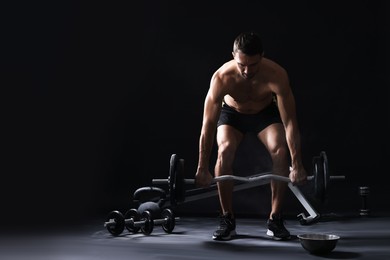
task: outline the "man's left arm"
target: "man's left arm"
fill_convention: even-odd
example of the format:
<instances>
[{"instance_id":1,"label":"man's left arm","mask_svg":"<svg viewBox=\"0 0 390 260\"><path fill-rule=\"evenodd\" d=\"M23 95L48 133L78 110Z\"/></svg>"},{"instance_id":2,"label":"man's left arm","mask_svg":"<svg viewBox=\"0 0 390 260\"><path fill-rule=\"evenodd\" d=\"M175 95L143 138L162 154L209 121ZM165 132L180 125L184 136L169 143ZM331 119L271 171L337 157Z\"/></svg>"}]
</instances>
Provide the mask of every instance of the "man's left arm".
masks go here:
<instances>
[{"instance_id":1,"label":"man's left arm","mask_svg":"<svg viewBox=\"0 0 390 260\"><path fill-rule=\"evenodd\" d=\"M293 94L286 74L278 79L281 79L276 88L277 102L280 114L285 128L287 144L290 152L291 158L291 165L292 169L290 175L291 181L295 184L299 184L305 182L307 178L307 174L303 166L302 160L301 149L301 141L298 123L297 121L295 99Z\"/></svg>"}]
</instances>

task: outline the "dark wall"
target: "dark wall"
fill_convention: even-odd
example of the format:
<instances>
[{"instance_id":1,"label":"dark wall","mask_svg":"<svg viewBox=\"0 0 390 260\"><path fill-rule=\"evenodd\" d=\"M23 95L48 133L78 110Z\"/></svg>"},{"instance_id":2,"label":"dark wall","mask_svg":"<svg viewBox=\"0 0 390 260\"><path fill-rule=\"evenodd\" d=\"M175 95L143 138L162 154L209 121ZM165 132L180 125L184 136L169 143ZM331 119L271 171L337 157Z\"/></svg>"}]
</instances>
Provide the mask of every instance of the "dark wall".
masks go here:
<instances>
[{"instance_id":1,"label":"dark wall","mask_svg":"<svg viewBox=\"0 0 390 260\"><path fill-rule=\"evenodd\" d=\"M5 158L3 208L20 216L27 212L38 221L49 212L59 220L69 221L104 215L111 209L125 210L131 206L133 192L140 187L151 185L152 178L167 178L170 155L176 153L185 159L187 177L192 178L196 168L203 104L212 73L224 62L230 59L233 39L239 32L252 29L262 33L266 56L287 68L295 96L305 165L311 170L311 158L323 150L327 152L332 174L346 175L346 180L333 184L327 205L320 205L324 211L356 211L360 208L359 186L371 186L371 207L376 212L389 212L388 191L385 178L388 174L389 134L388 25L388 11L384 1L355 1L348 3L327 1L290 3L282 1L245 1L229 4L222 2L210 4L176 1L145 1L128 4L66 1L49 3L24 3L3 5L3 45L1 64L4 98ZM269 168L269 160L260 143L249 137L240 150L236 165L243 175ZM269 189L265 187L235 196L238 212L267 213L269 208ZM185 205L178 209L184 213L215 212L219 208L214 198ZM288 198L288 211L294 214L297 209L293 198ZM311 187L302 188L309 193ZM252 153L251 148L259 149Z\"/></svg>"}]
</instances>

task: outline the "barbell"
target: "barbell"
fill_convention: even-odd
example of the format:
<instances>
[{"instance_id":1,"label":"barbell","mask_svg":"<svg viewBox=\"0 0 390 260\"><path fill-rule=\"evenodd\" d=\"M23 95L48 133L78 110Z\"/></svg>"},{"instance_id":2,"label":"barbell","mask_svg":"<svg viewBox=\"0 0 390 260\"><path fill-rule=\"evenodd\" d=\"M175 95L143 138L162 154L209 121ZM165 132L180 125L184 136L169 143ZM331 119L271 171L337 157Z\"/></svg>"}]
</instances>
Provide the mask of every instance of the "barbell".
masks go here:
<instances>
[{"instance_id":1,"label":"barbell","mask_svg":"<svg viewBox=\"0 0 390 260\"><path fill-rule=\"evenodd\" d=\"M169 175L167 179L153 179L152 184L168 184L170 205L175 206L186 201L186 192L185 185L190 184L195 184L195 179L184 179L184 159L179 158L177 154L171 154L170 163ZM314 195L319 201L324 201L326 197L326 192L328 188L330 180L339 179L345 179L345 176L332 176L329 174L328 159L325 151L321 151L319 156L314 156L312 159L312 175L307 176L307 181L314 181ZM291 181L288 177L276 175L271 172L262 172L262 173L246 177L231 175L226 175L214 177L212 181L212 184L219 182L228 180L237 181L241 183L249 183L250 185L243 186L243 188L258 186L271 182L273 180L291 183ZM201 195L193 200L203 197ZM208 188L199 188L203 190Z\"/></svg>"}]
</instances>

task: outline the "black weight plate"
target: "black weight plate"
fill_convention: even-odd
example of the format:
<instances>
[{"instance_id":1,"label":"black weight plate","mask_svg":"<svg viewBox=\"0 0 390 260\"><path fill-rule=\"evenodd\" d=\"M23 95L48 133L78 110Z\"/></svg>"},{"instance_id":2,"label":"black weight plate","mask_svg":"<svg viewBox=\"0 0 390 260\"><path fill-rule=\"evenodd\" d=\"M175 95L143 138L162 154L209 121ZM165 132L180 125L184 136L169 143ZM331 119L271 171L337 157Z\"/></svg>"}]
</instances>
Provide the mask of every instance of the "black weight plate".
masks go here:
<instances>
[{"instance_id":1,"label":"black weight plate","mask_svg":"<svg viewBox=\"0 0 390 260\"><path fill-rule=\"evenodd\" d=\"M322 202L325 200L325 186L324 171L322 159L319 157L313 157L313 165L314 185L314 194L317 199Z\"/></svg>"},{"instance_id":2,"label":"black weight plate","mask_svg":"<svg viewBox=\"0 0 390 260\"><path fill-rule=\"evenodd\" d=\"M142 233L146 235L148 235L152 233L154 227L154 223L153 218L150 212L148 211L144 211L141 215L141 221L145 221L144 225L141 228Z\"/></svg>"},{"instance_id":3,"label":"black weight plate","mask_svg":"<svg viewBox=\"0 0 390 260\"><path fill-rule=\"evenodd\" d=\"M177 163L176 165L175 184L175 199L177 204L179 203L183 203L185 200L185 191L184 172L184 159L180 159Z\"/></svg>"},{"instance_id":4,"label":"black weight plate","mask_svg":"<svg viewBox=\"0 0 390 260\"><path fill-rule=\"evenodd\" d=\"M112 224L106 225L108 232L115 236L116 236L120 235L123 231L125 226L125 219L122 213L118 211L111 211L108 215L106 219L106 222L115 222Z\"/></svg>"},{"instance_id":5,"label":"black weight plate","mask_svg":"<svg viewBox=\"0 0 390 260\"><path fill-rule=\"evenodd\" d=\"M162 218L167 220L162 225L163 230L167 233L171 233L173 230L175 226L175 218L173 212L169 209L167 208L162 211Z\"/></svg>"},{"instance_id":6,"label":"black weight plate","mask_svg":"<svg viewBox=\"0 0 390 260\"><path fill-rule=\"evenodd\" d=\"M170 165L168 181L169 183L169 193L170 201L172 206L177 206L175 187L176 176L176 172L177 164L179 160L177 154L172 154L170 160Z\"/></svg>"},{"instance_id":7,"label":"black weight plate","mask_svg":"<svg viewBox=\"0 0 390 260\"><path fill-rule=\"evenodd\" d=\"M326 194L330 181L330 176L329 172L328 159L325 151L323 151L320 153L320 157L322 158L323 167L324 171L324 191Z\"/></svg>"},{"instance_id":8,"label":"black weight plate","mask_svg":"<svg viewBox=\"0 0 390 260\"><path fill-rule=\"evenodd\" d=\"M133 219L133 222L139 221L140 219L140 215L137 209L129 209L125 214L125 220L128 219ZM136 227L132 224L128 223L125 223L125 226L128 231L132 233L137 233L140 229L140 227Z\"/></svg>"}]
</instances>

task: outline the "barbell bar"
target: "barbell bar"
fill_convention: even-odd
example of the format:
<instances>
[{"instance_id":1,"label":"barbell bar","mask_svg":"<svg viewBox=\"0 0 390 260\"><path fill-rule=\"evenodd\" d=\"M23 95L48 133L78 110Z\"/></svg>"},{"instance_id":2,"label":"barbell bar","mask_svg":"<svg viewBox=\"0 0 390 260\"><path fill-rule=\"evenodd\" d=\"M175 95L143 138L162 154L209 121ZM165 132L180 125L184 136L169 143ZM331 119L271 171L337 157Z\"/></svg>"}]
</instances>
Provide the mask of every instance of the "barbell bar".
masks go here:
<instances>
[{"instance_id":1,"label":"barbell bar","mask_svg":"<svg viewBox=\"0 0 390 260\"><path fill-rule=\"evenodd\" d=\"M223 181L234 180L232 181L247 182L261 182L268 183L270 179L271 180L290 182L290 180L288 177L276 175L272 174L272 172L265 172L261 175L259 175L246 177L230 175L226 175L214 177L211 183L211 184ZM166 184L168 183L168 179L154 179L152 180L153 184ZM185 179L183 180L185 184L195 184L195 179ZM345 179L345 176L330 176L330 179ZM314 179L314 176L308 176L307 179L309 181Z\"/></svg>"},{"instance_id":2,"label":"barbell bar","mask_svg":"<svg viewBox=\"0 0 390 260\"><path fill-rule=\"evenodd\" d=\"M195 184L195 179L184 179L184 159L180 159L176 154L171 154L169 175L167 179L152 179L153 184L169 184L169 205L176 206L181 203L202 199L218 194L216 190L212 190L217 182L229 180L240 182L234 186L234 191L246 189L269 183L274 180L287 182L291 190L305 208L310 215L307 218L304 213L298 215L302 224L309 224L320 217L319 215L305 198L297 187L293 185L288 177L276 175L271 172L263 172L259 174L246 177L227 175L220 176L213 178L212 185L208 188L201 188L190 190L185 189L185 184ZM330 180L339 179L345 179L345 176L330 176L329 173L328 160L325 152L323 150L319 155L312 158L313 170L313 175L306 177L310 181L314 181L314 194L317 199L324 201L327 188L328 188ZM188 196L191 192L206 191L202 193Z\"/></svg>"},{"instance_id":3,"label":"barbell bar","mask_svg":"<svg viewBox=\"0 0 390 260\"><path fill-rule=\"evenodd\" d=\"M152 184L169 184L169 193L171 204L175 206L179 203L185 202L185 194L184 184L195 184L195 179L184 179L184 160L178 158L177 154L172 154L171 156L169 176L167 179L153 179ZM315 196L322 201L325 199L325 193L329 185L329 180L336 180L345 179L345 176L337 175L339 176L330 176L329 173L328 160L325 152L321 151L320 156L313 157L312 161L313 165L313 175L306 176L308 181L314 181L314 186ZM231 175L226 175L214 177L211 184L224 181L237 181L243 183L255 183L255 186L259 186L268 183L273 180L290 183L291 181L288 177L276 175L269 171L267 172L263 172L259 174L246 177Z\"/></svg>"}]
</instances>

